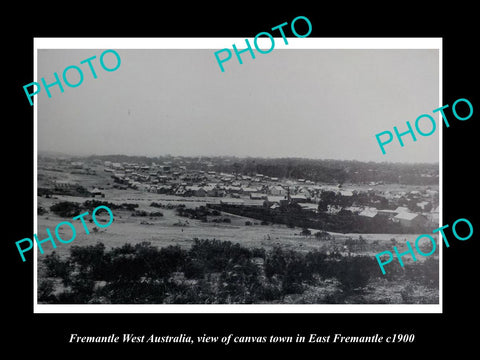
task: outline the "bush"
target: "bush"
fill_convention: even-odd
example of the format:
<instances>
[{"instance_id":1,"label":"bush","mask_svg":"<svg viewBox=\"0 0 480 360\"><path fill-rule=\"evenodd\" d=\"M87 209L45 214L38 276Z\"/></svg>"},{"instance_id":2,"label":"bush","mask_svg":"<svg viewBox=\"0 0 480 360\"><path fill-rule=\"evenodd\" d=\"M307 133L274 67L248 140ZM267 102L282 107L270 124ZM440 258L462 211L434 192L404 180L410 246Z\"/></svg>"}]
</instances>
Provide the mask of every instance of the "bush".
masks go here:
<instances>
[{"instance_id":1,"label":"bush","mask_svg":"<svg viewBox=\"0 0 480 360\"><path fill-rule=\"evenodd\" d=\"M413 293L415 289L413 285L409 284L407 284L403 290L401 292L402 302L405 304L411 304L415 303Z\"/></svg>"},{"instance_id":2,"label":"bush","mask_svg":"<svg viewBox=\"0 0 480 360\"><path fill-rule=\"evenodd\" d=\"M326 240L330 239L330 234L328 232L324 231L319 231L314 234L315 238L319 239L320 240Z\"/></svg>"},{"instance_id":3,"label":"bush","mask_svg":"<svg viewBox=\"0 0 480 360\"><path fill-rule=\"evenodd\" d=\"M383 276L374 257L366 256L344 257L334 248L328 253L317 250L304 253L276 247L269 251L262 248L249 249L231 242L196 238L188 251L176 246L158 248L146 242L115 247L108 251L103 244L70 247L70 254L63 262L55 252L44 257L47 277L61 278L66 290L53 296L54 282L48 281L39 286L39 298L50 303L217 303L296 302L297 295L285 299L285 294L303 294L306 289L321 289L322 296L314 298L329 302L338 303L363 301L357 291L365 288L372 277L390 278L433 286L438 275L438 260L428 258L424 263L408 264L406 268L394 267ZM323 281L328 278L337 278L340 288L327 289L330 295L325 295ZM404 293L404 300L408 302L408 294ZM393 269L399 268L398 275Z\"/></svg>"},{"instance_id":4,"label":"bush","mask_svg":"<svg viewBox=\"0 0 480 360\"><path fill-rule=\"evenodd\" d=\"M250 221L245 221L245 225L248 226L252 225L252 222Z\"/></svg>"},{"instance_id":5,"label":"bush","mask_svg":"<svg viewBox=\"0 0 480 360\"><path fill-rule=\"evenodd\" d=\"M266 250L262 248L252 248L251 251L252 257L262 258L265 259L266 257Z\"/></svg>"},{"instance_id":6,"label":"bush","mask_svg":"<svg viewBox=\"0 0 480 360\"><path fill-rule=\"evenodd\" d=\"M276 285L274 284L269 283L262 285L257 291L257 296L259 300L266 301L273 301L281 298L282 296L282 292L280 288Z\"/></svg>"},{"instance_id":7,"label":"bush","mask_svg":"<svg viewBox=\"0 0 480 360\"><path fill-rule=\"evenodd\" d=\"M138 204L126 203L122 203L120 206L120 208L130 211L134 211L135 209L139 207L139 205Z\"/></svg>"},{"instance_id":8,"label":"bush","mask_svg":"<svg viewBox=\"0 0 480 360\"><path fill-rule=\"evenodd\" d=\"M57 215L63 217L73 217L79 214L81 210L81 208L79 204L71 202L65 201L52 205L50 208L51 211Z\"/></svg>"},{"instance_id":9,"label":"bush","mask_svg":"<svg viewBox=\"0 0 480 360\"><path fill-rule=\"evenodd\" d=\"M205 271L204 264L200 261L197 260L190 257L186 259L183 269L184 274L187 279L199 279L204 277Z\"/></svg>"},{"instance_id":10,"label":"bush","mask_svg":"<svg viewBox=\"0 0 480 360\"><path fill-rule=\"evenodd\" d=\"M317 250L315 250L307 253L305 259L306 265L311 273L319 274L326 278L334 275L332 271L330 271L329 264L327 260L328 256L324 253Z\"/></svg>"},{"instance_id":11,"label":"bush","mask_svg":"<svg viewBox=\"0 0 480 360\"><path fill-rule=\"evenodd\" d=\"M281 286L283 294L302 293L303 289L302 283L312 279L312 274L309 270L306 263L305 258L302 254L291 250L285 251L278 247L275 247L266 257L264 269L265 269L265 275L270 279L276 276L281 282Z\"/></svg>"},{"instance_id":12,"label":"bush","mask_svg":"<svg viewBox=\"0 0 480 360\"><path fill-rule=\"evenodd\" d=\"M432 257L428 257L424 262L420 263L409 264L404 267L405 271L405 278L414 282L420 285L426 286L430 288L439 288L439 260Z\"/></svg>"},{"instance_id":13,"label":"bush","mask_svg":"<svg viewBox=\"0 0 480 360\"><path fill-rule=\"evenodd\" d=\"M70 271L70 264L66 261L61 261L61 260L54 250L51 254L45 256L43 260L44 264L46 267L46 277L52 277L63 278L67 277Z\"/></svg>"},{"instance_id":14,"label":"bush","mask_svg":"<svg viewBox=\"0 0 480 360\"><path fill-rule=\"evenodd\" d=\"M54 284L52 280L44 280L39 284L38 289L38 301L42 303L55 303L57 300L54 294L53 295L54 288Z\"/></svg>"},{"instance_id":15,"label":"bush","mask_svg":"<svg viewBox=\"0 0 480 360\"><path fill-rule=\"evenodd\" d=\"M306 228L302 229L302 230L300 234L304 236L309 236L311 235L311 231L307 228Z\"/></svg>"},{"instance_id":16,"label":"bush","mask_svg":"<svg viewBox=\"0 0 480 360\"><path fill-rule=\"evenodd\" d=\"M72 246L70 250L70 256L68 261L74 269L79 271L84 278L95 280L103 280L107 278L109 274L109 261L108 256L105 255L105 246L101 243L97 243L96 245L82 246Z\"/></svg>"},{"instance_id":17,"label":"bush","mask_svg":"<svg viewBox=\"0 0 480 360\"><path fill-rule=\"evenodd\" d=\"M340 282L342 289L347 292L350 292L356 289L362 289L367 285L372 275L374 270L378 265L376 261L369 257L363 256L356 256L354 257L346 257L337 263L336 277Z\"/></svg>"}]
</instances>

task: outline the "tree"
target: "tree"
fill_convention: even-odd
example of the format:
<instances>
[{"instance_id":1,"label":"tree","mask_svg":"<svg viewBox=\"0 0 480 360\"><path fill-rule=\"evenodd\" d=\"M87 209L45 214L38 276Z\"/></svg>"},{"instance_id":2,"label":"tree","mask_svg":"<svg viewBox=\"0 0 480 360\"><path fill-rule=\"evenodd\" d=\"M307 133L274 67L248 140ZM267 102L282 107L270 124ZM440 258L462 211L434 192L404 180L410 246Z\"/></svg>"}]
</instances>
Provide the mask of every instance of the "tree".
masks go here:
<instances>
[{"instance_id":1,"label":"tree","mask_svg":"<svg viewBox=\"0 0 480 360\"><path fill-rule=\"evenodd\" d=\"M373 269L375 266L375 262L372 258L363 256L355 256L353 257L347 257L338 263L338 268L336 275L341 284L342 289L347 292L351 292L351 291L364 288L369 282Z\"/></svg>"},{"instance_id":2,"label":"tree","mask_svg":"<svg viewBox=\"0 0 480 360\"><path fill-rule=\"evenodd\" d=\"M328 232L324 231L319 231L314 234L317 239L322 240L326 240L330 239L330 236Z\"/></svg>"},{"instance_id":3,"label":"tree","mask_svg":"<svg viewBox=\"0 0 480 360\"><path fill-rule=\"evenodd\" d=\"M51 211L57 215L63 217L73 217L79 214L81 210L81 208L79 204L71 202L65 201L52 205L50 208Z\"/></svg>"},{"instance_id":4,"label":"tree","mask_svg":"<svg viewBox=\"0 0 480 360\"><path fill-rule=\"evenodd\" d=\"M307 228L303 228L301 232L301 235L305 236L309 236L311 235L311 231Z\"/></svg>"}]
</instances>

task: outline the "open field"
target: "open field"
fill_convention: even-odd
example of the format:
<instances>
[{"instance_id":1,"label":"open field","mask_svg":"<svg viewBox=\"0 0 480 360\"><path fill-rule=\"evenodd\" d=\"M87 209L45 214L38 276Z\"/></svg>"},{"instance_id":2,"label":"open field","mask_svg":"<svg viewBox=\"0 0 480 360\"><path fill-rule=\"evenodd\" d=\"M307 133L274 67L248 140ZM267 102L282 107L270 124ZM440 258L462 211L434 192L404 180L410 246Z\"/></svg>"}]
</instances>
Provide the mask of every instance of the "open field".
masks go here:
<instances>
[{"instance_id":1,"label":"open field","mask_svg":"<svg viewBox=\"0 0 480 360\"><path fill-rule=\"evenodd\" d=\"M109 190L105 199L100 200L119 204L126 203L139 204L138 210L144 210L148 212L159 211L163 212L164 217L144 217L132 216L131 212L126 210L114 210L114 223L108 227L93 233L94 224L87 222L90 234L86 235L79 220L72 220L77 230L77 236L73 242L68 244L57 243L58 247L55 251L61 256L67 256L71 245L85 246L101 242L108 248L117 247L126 243L135 244L147 241L158 247L177 245L183 248L191 247L194 238L203 239L214 239L236 243L248 248L260 247L270 251L274 246L302 252L316 250L327 252L338 246L341 253L346 254L345 240L349 239L358 240L359 234L347 234L329 233L335 237L330 240L319 240L313 234L319 230L311 229L312 235L306 236L300 234L301 228L289 228L285 225L277 224L261 225L258 220L226 213L208 218L229 218L232 223L216 223L190 219L177 215L174 209L160 209L149 206L153 202L168 204L185 204L188 209L207 204L208 198L188 198L139 192L134 190ZM379 252L387 250L393 251L392 238L397 240L399 249L407 249L403 245L407 240L413 243L419 234L360 234L367 241L365 247L354 252L354 255L368 255L373 257ZM62 218L50 212L44 215L38 216L38 235L40 240L46 237L46 227L53 233L57 224L68 219ZM38 205L48 210L53 204L63 201L82 203L89 198L56 195L52 198L38 197ZM68 227L61 227L58 232L66 240L72 236ZM47 242L44 246L45 255L54 249ZM107 213L98 212L98 218L108 220ZM252 225L246 226L245 221L250 221ZM424 259L419 257L419 262ZM85 219L91 219L90 215Z\"/></svg>"},{"instance_id":2,"label":"open field","mask_svg":"<svg viewBox=\"0 0 480 360\"><path fill-rule=\"evenodd\" d=\"M299 228L291 229L284 225L279 224L261 225L259 220L227 213L223 213L218 217L231 219L231 223L205 223L198 220L185 218L177 215L174 209L160 209L149 206L153 202L175 206L183 204L188 208L194 208L211 203L219 203L219 198L197 197L190 197L186 198L177 196L150 193L129 189L125 190L105 189L105 197L96 200L109 202L119 205L123 203L139 204L138 210L143 210L149 212L160 210L165 216L151 218L137 217L131 216L131 211L121 210L114 211L115 222L108 228L94 235L101 237L97 241L106 241L106 245L117 246L126 242L151 241L161 246L167 246L173 244L181 245L185 241L189 244L189 239L198 238L212 238L237 242L245 246L264 246L269 247L276 245L291 247L295 250L312 250L323 246L331 241L323 240L319 241L313 236L301 236ZM48 209L56 203L63 201L75 202L80 204L91 198L62 195L55 195L51 198L38 197L38 206ZM360 234L368 242L376 240L381 242L394 238L402 242L415 240L418 234ZM45 228L54 229L57 223L65 219L50 213L38 217L39 234L45 233ZM359 234L343 234L331 232L335 237L334 243L340 244L349 237L354 239L358 238ZM81 246L82 238L77 238L74 243ZM246 220L257 225L245 226ZM73 222L81 228L79 220ZM310 229L313 235L318 230ZM148 221L149 225L144 225L140 223Z\"/></svg>"}]
</instances>

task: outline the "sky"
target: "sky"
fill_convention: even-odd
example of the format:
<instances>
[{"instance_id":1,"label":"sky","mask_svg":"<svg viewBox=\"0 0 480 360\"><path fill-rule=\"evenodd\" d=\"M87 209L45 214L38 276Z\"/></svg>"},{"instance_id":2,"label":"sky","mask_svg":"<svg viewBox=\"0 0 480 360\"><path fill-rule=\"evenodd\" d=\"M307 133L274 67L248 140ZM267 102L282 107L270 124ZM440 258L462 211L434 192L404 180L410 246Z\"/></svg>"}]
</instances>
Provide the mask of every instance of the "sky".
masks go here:
<instances>
[{"instance_id":1,"label":"sky","mask_svg":"<svg viewBox=\"0 0 480 360\"><path fill-rule=\"evenodd\" d=\"M276 49L268 54L257 54L253 60L248 53L243 54L244 63L240 65L233 55L231 60L224 63L225 72L221 72L214 56L215 49L174 49L116 50L121 58L121 65L116 71L108 72L102 69L98 60L104 49L40 49L38 53L38 82L43 76L48 84L54 81L54 71L61 75L66 66L77 65L83 70L84 82L74 89L65 85L63 94L57 86L50 88L53 97L48 98L43 88L34 100L38 106L38 150L77 155L112 154L159 156L167 154L181 156L295 157L384 162L439 162L439 116L431 111L439 107L439 50L366 50ZM406 146L401 147L396 139L385 147L387 153L383 156L374 135L398 127L399 131L407 131L406 120L414 126L416 118L423 114L431 114L437 121L437 131L429 137L418 136L415 143L409 135L403 137ZM87 64L79 63L95 54L97 58L92 63L99 78L93 78ZM105 59L106 66L113 67L116 61L112 54L106 54ZM68 81L77 83L75 69L68 72ZM432 127L426 122L419 126L426 132Z\"/></svg>"}]
</instances>

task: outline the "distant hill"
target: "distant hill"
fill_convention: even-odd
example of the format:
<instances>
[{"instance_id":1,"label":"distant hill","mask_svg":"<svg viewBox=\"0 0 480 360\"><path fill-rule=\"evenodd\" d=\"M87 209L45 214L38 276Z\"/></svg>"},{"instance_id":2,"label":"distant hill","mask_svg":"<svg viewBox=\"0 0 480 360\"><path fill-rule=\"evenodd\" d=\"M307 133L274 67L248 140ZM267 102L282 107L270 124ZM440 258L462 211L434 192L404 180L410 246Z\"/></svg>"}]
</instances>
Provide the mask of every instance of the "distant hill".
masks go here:
<instances>
[{"instance_id":1,"label":"distant hill","mask_svg":"<svg viewBox=\"0 0 480 360\"><path fill-rule=\"evenodd\" d=\"M71 158L75 156L73 155L55 151L48 151L38 150L37 155L40 156L49 157L60 158Z\"/></svg>"}]
</instances>

